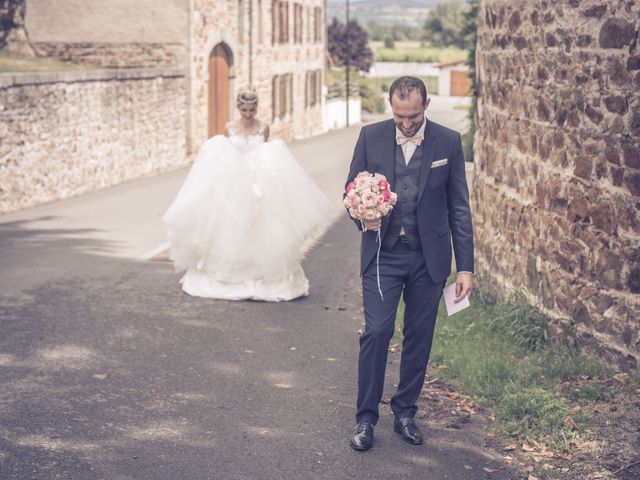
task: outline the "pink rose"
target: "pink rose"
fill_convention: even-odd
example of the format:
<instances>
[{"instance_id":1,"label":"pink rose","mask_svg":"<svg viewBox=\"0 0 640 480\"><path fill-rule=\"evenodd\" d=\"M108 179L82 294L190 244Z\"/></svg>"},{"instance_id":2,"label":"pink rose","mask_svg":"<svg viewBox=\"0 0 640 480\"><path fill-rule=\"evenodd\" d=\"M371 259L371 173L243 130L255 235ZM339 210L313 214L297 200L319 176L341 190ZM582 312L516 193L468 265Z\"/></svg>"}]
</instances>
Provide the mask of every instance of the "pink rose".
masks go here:
<instances>
[{"instance_id":1,"label":"pink rose","mask_svg":"<svg viewBox=\"0 0 640 480\"><path fill-rule=\"evenodd\" d=\"M375 207L377 203L377 195L371 192L366 192L362 195L361 199L363 205L367 208Z\"/></svg>"},{"instance_id":2,"label":"pink rose","mask_svg":"<svg viewBox=\"0 0 640 480\"><path fill-rule=\"evenodd\" d=\"M389 203L392 205L396 205L397 201L397 195L395 192L391 192L390 195Z\"/></svg>"},{"instance_id":3,"label":"pink rose","mask_svg":"<svg viewBox=\"0 0 640 480\"><path fill-rule=\"evenodd\" d=\"M385 179L378 181L378 185L380 189L381 190L388 190L389 184L389 182Z\"/></svg>"},{"instance_id":4,"label":"pink rose","mask_svg":"<svg viewBox=\"0 0 640 480\"><path fill-rule=\"evenodd\" d=\"M385 202L389 202L391 198L391 192L388 190L384 190L382 193L383 201Z\"/></svg>"},{"instance_id":5,"label":"pink rose","mask_svg":"<svg viewBox=\"0 0 640 480\"><path fill-rule=\"evenodd\" d=\"M360 202L359 198L354 194L351 194L347 196L348 204L349 207L357 207Z\"/></svg>"},{"instance_id":6,"label":"pink rose","mask_svg":"<svg viewBox=\"0 0 640 480\"><path fill-rule=\"evenodd\" d=\"M346 188L346 192L349 192L355 188L355 182L353 181L349 183Z\"/></svg>"},{"instance_id":7,"label":"pink rose","mask_svg":"<svg viewBox=\"0 0 640 480\"><path fill-rule=\"evenodd\" d=\"M365 213L366 209L364 205L363 204L359 204L356 208L358 215L362 216Z\"/></svg>"},{"instance_id":8,"label":"pink rose","mask_svg":"<svg viewBox=\"0 0 640 480\"><path fill-rule=\"evenodd\" d=\"M355 180L355 187L357 191L363 191L367 189L368 187L368 178L366 177L357 177Z\"/></svg>"},{"instance_id":9,"label":"pink rose","mask_svg":"<svg viewBox=\"0 0 640 480\"><path fill-rule=\"evenodd\" d=\"M374 209L366 209L365 214L364 212L363 218L366 220L375 220L377 217L378 219L378 212Z\"/></svg>"},{"instance_id":10,"label":"pink rose","mask_svg":"<svg viewBox=\"0 0 640 480\"><path fill-rule=\"evenodd\" d=\"M390 212L392 207L391 207L389 203L380 203L382 204L378 205L378 209L383 216L386 216Z\"/></svg>"}]
</instances>

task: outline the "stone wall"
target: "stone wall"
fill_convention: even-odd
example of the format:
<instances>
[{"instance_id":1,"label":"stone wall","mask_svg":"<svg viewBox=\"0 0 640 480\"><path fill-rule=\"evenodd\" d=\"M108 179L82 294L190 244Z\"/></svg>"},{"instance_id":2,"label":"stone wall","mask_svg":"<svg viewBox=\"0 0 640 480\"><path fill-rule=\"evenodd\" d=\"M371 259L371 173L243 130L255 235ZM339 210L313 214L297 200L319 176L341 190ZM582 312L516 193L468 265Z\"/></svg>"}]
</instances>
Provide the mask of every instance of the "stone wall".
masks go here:
<instances>
[{"instance_id":1,"label":"stone wall","mask_svg":"<svg viewBox=\"0 0 640 480\"><path fill-rule=\"evenodd\" d=\"M472 200L475 219L478 276L482 287L504 297L518 290L551 319L550 332L559 337L572 336L584 352L595 353L615 364L637 369L640 358L640 101L640 51L638 44L640 1L559 0L479 0L477 64L480 96L475 151L476 165Z\"/></svg>"},{"instance_id":2,"label":"stone wall","mask_svg":"<svg viewBox=\"0 0 640 480\"><path fill-rule=\"evenodd\" d=\"M51 57L74 63L93 65L104 68L133 68L174 67L185 65L187 54L186 46L182 44L156 43L85 43L31 42L37 56L44 57Z\"/></svg>"},{"instance_id":3,"label":"stone wall","mask_svg":"<svg viewBox=\"0 0 640 480\"><path fill-rule=\"evenodd\" d=\"M117 184L127 180L188 164L185 154L186 122L186 82L184 71L179 69L149 70L93 71L38 74L0 74L0 214Z\"/></svg>"}]
</instances>

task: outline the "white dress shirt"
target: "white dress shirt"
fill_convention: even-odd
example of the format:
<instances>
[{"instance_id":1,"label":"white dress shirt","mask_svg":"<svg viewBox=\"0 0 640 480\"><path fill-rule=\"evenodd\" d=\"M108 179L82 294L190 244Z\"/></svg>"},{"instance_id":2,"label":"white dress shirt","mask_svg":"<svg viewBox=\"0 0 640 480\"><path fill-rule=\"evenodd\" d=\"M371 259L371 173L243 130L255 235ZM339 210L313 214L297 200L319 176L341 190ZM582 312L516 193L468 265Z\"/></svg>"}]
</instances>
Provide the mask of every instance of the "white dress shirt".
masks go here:
<instances>
[{"instance_id":1,"label":"white dress shirt","mask_svg":"<svg viewBox=\"0 0 640 480\"><path fill-rule=\"evenodd\" d=\"M420 141L417 144L412 141L408 141L404 142L401 146L406 164L408 164L414 153L418 145L420 145L424 139L424 135L426 124L426 117L422 125L416 133L410 138L416 137L420 137ZM396 141L399 145L398 139L399 135L404 137L404 135L396 126Z\"/></svg>"}]
</instances>

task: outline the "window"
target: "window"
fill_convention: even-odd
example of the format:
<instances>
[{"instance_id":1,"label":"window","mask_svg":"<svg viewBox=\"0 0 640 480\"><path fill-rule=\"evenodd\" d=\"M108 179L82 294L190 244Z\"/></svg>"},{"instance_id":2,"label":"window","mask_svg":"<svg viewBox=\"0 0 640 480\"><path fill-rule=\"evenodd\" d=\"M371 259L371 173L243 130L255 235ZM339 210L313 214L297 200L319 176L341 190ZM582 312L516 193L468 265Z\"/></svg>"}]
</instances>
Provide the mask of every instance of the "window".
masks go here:
<instances>
[{"instance_id":1,"label":"window","mask_svg":"<svg viewBox=\"0 0 640 480\"><path fill-rule=\"evenodd\" d=\"M273 77L272 88L272 101L273 119L284 119L287 115L293 112L293 74L285 74L283 75L278 75Z\"/></svg>"},{"instance_id":2,"label":"window","mask_svg":"<svg viewBox=\"0 0 640 480\"><path fill-rule=\"evenodd\" d=\"M305 104L306 107L312 107L320 103L321 93L322 75L322 71L318 69L313 71L306 71Z\"/></svg>"},{"instance_id":3,"label":"window","mask_svg":"<svg viewBox=\"0 0 640 480\"><path fill-rule=\"evenodd\" d=\"M322 8L318 7L314 7L314 43L318 43L322 41Z\"/></svg>"},{"instance_id":4,"label":"window","mask_svg":"<svg viewBox=\"0 0 640 480\"><path fill-rule=\"evenodd\" d=\"M244 43L244 21L245 17L244 12L244 0L238 0L238 36L240 44Z\"/></svg>"},{"instance_id":5,"label":"window","mask_svg":"<svg viewBox=\"0 0 640 480\"><path fill-rule=\"evenodd\" d=\"M289 6L288 2L272 0L272 44L280 43L280 44L289 42Z\"/></svg>"},{"instance_id":6,"label":"window","mask_svg":"<svg viewBox=\"0 0 640 480\"><path fill-rule=\"evenodd\" d=\"M258 43L261 44L264 42L264 38L263 15L263 4L262 0L258 0L257 2L258 24Z\"/></svg>"},{"instance_id":7,"label":"window","mask_svg":"<svg viewBox=\"0 0 640 480\"><path fill-rule=\"evenodd\" d=\"M281 1L276 0L272 0L272 44L280 43L282 25L281 24Z\"/></svg>"},{"instance_id":8,"label":"window","mask_svg":"<svg viewBox=\"0 0 640 480\"><path fill-rule=\"evenodd\" d=\"M294 6L294 43L303 43L303 13L304 9L302 5L295 3Z\"/></svg>"}]
</instances>

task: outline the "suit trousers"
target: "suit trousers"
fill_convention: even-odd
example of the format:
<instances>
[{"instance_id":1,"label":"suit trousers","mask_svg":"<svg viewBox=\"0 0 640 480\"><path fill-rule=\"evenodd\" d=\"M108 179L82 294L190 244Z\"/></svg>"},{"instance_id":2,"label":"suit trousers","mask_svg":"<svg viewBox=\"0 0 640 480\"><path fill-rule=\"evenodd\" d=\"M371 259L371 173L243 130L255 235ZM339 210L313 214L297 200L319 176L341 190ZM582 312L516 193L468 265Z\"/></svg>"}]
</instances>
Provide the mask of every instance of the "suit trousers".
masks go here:
<instances>
[{"instance_id":1,"label":"suit trousers","mask_svg":"<svg viewBox=\"0 0 640 480\"><path fill-rule=\"evenodd\" d=\"M367 268L362 277L365 330L360 339L358 370L357 422L377 423L379 416L378 406L382 398L389 343L394 334L396 314L401 295L405 302L402 352L398 387L391 400L391 408L396 418L413 417L417 410L416 404L423 385L432 342L439 302L446 282L434 282L427 271L422 250L411 250L406 243L397 242L391 249L381 250L379 261L380 282L384 300L379 294L377 280L376 259Z\"/></svg>"}]
</instances>

